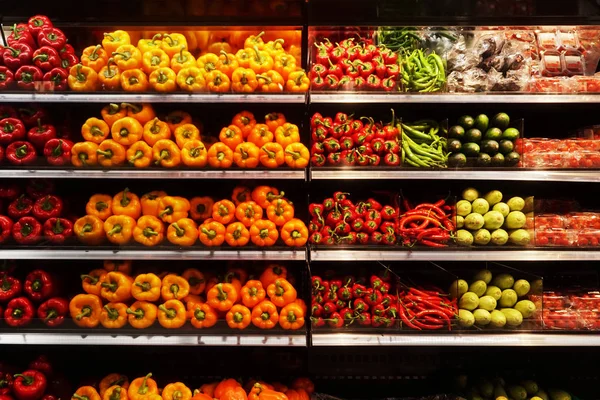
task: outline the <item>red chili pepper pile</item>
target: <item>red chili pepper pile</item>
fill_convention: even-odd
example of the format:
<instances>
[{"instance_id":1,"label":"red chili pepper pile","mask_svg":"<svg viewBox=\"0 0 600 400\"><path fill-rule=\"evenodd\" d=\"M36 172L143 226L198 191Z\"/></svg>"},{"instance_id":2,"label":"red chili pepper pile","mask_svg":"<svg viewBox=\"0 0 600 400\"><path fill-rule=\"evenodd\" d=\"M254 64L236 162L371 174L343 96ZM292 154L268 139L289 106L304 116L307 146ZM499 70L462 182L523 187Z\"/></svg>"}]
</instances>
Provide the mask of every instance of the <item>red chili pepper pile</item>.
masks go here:
<instances>
[{"instance_id":1,"label":"red chili pepper pile","mask_svg":"<svg viewBox=\"0 0 600 400\"><path fill-rule=\"evenodd\" d=\"M311 138L313 144L311 150L311 165L316 166L336 166L340 165L349 166L377 166L381 165L392 166L399 166L401 162L400 151L400 132L396 125L394 112L392 109L392 120L389 124L375 123L372 118L362 117L358 119L354 119L346 114L340 112L336 114L334 118L324 117L319 113L314 114L311 120Z\"/></svg>"},{"instance_id":2,"label":"red chili pepper pile","mask_svg":"<svg viewBox=\"0 0 600 400\"><path fill-rule=\"evenodd\" d=\"M444 293L439 289L428 290L420 288L419 289L411 287L399 294L398 300L399 304L398 309L401 319L404 325L412 329L421 330L435 330L445 328L451 330L452 321L458 313L456 300L450 300L448 295Z\"/></svg>"},{"instance_id":3,"label":"red chili pepper pile","mask_svg":"<svg viewBox=\"0 0 600 400\"><path fill-rule=\"evenodd\" d=\"M50 390L61 390L52 385L51 379L53 372L52 366L48 359L44 356L40 356L30 363L27 370L20 373L11 373L17 369L2 365L0 368L0 398L3 400L53 400L59 397L46 393Z\"/></svg>"},{"instance_id":4,"label":"red chili pepper pile","mask_svg":"<svg viewBox=\"0 0 600 400\"><path fill-rule=\"evenodd\" d=\"M363 39L348 38L334 45L328 40L315 44L316 48L315 61L310 71L311 83L311 90L383 91L391 91L396 88L400 71L398 62L398 55L391 50L382 45L375 45L371 39L361 38Z\"/></svg>"},{"instance_id":5,"label":"red chili pepper pile","mask_svg":"<svg viewBox=\"0 0 600 400\"><path fill-rule=\"evenodd\" d=\"M395 232L397 215L397 207L382 204L373 198L354 203L347 197L348 193L335 192L332 198L327 198L321 203L313 203L309 205L309 212L312 219L308 226L310 234L309 241L313 244L331 245L336 244L378 244L395 245L397 240Z\"/></svg>"},{"instance_id":6,"label":"red chili pepper pile","mask_svg":"<svg viewBox=\"0 0 600 400\"><path fill-rule=\"evenodd\" d=\"M44 156L48 164L58 166L71 164L71 150L73 143L69 138L70 134L68 130L50 123L49 113L44 109L37 107L23 107L16 109L10 106L1 105L0 110L0 165L5 157L10 165L30 165L38 161L38 156Z\"/></svg>"},{"instance_id":7,"label":"red chili pepper pile","mask_svg":"<svg viewBox=\"0 0 600 400\"><path fill-rule=\"evenodd\" d=\"M53 195L54 185L50 182L45 180L33 179L28 184L23 193L19 186L6 184L0 186L0 201L7 203L6 215L0 215L0 244L7 242L12 238L17 244L26 245L33 245L44 239L56 244L63 244L67 238L73 235L73 224L71 220L63 217L63 201L59 196Z\"/></svg>"},{"instance_id":8,"label":"red chili pepper pile","mask_svg":"<svg viewBox=\"0 0 600 400\"><path fill-rule=\"evenodd\" d=\"M407 246L411 246L419 244L431 247L446 247L452 236L455 231L455 227L453 221L454 207L446 204L444 199L440 200L435 203L423 203L413 207L407 199L403 199L403 205L404 213L399 216L396 231L399 237L399 242Z\"/></svg>"},{"instance_id":9,"label":"red chili pepper pile","mask_svg":"<svg viewBox=\"0 0 600 400\"><path fill-rule=\"evenodd\" d=\"M70 67L80 62L72 46L68 44L66 36L60 29L53 27L52 22L45 16L38 15L30 18L27 24L23 23L13 25L11 32L7 39L8 46L0 48L0 90L8 90L18 88L28 90L48 90L61 91L66 90L68 73Z\"/></svg>"},{"instance_id":10,"label":"red chili pepper pile","mask_svg":"<svg viewBox=\"0 0 600 400\"><path fill-rule=\"evenodd\" d=\"M58 291L58 282L53 276L44 270L39 269L29 272L23 281L14 276L14 269L12 265L6 264L7 268L0 270L0 311L5 304L3 316L6 324L12 327L22 327L28 325L37 317L48 327L55 327L61 325L69 311L67 298L57 297Z\"/></svg>"}]
</instances>

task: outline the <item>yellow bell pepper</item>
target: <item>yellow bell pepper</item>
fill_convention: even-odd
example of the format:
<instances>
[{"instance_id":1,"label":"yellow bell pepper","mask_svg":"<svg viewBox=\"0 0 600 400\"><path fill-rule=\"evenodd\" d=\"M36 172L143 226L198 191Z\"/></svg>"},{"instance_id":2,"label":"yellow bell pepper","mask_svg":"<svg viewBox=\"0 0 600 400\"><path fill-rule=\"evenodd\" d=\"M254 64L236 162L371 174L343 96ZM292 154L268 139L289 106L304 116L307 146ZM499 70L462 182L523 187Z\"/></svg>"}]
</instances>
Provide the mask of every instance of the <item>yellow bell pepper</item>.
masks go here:
<instances>
[{"instance_id":1,"label":"yellow bell pepper","mask_svg":"<svg viewBox=\"0 0 600 400\"><path fill-rule=\"evenodd\" d=\"M150 75L152 72L160 68L169 67L170 63L169 57L163 50L159 49L154 49L143 53L142 59L142 69L145 73Z\"/></svg>"},{"instance_id":2,"label":"yellow bell pepper","mask_svg":"<svg viewBox=\"0 0 600 400\"><path fill-rule=\"evenodd\" d=\"M155 160L155 164L167 168L171 168L175 167L179 165L181 161L180 151L177 145L173 141L166 139L162 139L157 141L154 145L152 149L153 153L153 159Z\"/></svg>"},{"instance_id":3,"label":"yellow bell pepper","mask_svg":"<svg viewBox=\"0 0 600 400\"><path fill-rule=\"evenodd\" d=\"M163 35L161 46L161 49L165 51L169 56L171 58L181 51L182 47L186 50L188 50L187 41L184 35L177 33L171 33Z\"/></svg>"},{"instance_id":4,"label":"yellow bell pepper","mask_svg":"<svg viewBox=\"0 0 600 400\"><path fill-rule=\"evenodd\" d=\"M133 236L135 241L145 246L151 247L160 244L164 238L164 224L157 217L149 215L145 215L139 218L133 231ZM141 301L145 299L137 299Z\"/></svg>"},{"instance_id":5,"label":"yellow bell pepper","mask_svg":"<svg viewBox=\"0 0 600 400\"><path fill-rule=\"evenodd\" d=\"M185 91L192 92L198 92L206 90L206 83L202 72L199 68L195 67L181 69L177 75L177 83L180 88Z\"/></svg>"},{"instance_id":6,"label":"yellow bell pepper","mask_svg":"<svg viewBox=\"0 0 600 400\"><path fill-rule=\"evenodd\" d=\"M151 88L158 92L164 93L167 92L174 92L177 88L176 81L177 77L176 73L170 68L165 67L154 70L150 75L149 80L149 84Z\"/></svg>"},{"instance_id":7,"label":"yellow bell pepper","mask_svg":"<svg viewBox=\"0 0 600 400\"><path fill-rule=\"evenodd\" d=\"M128 33L122 30L118 30L108 33L104 33L104 38L102 41L102 45L108 54L111 54L116 51L119 46L123 45L127 45L131 44L130 37Z\"/></svg>"},{"instance_id":8,"label":"yellow bell pepper","mask_svg":"<svg viewBox=\"0 0 600 400\"><path fill-rule=\"evenodd\" d=\"M122 71L134 69L139 69L142 65L142 55L139 49L132 45L129 44L118 47L116 51L112 53L112 56L120 70Z\"/></svg>"}]
</instances>

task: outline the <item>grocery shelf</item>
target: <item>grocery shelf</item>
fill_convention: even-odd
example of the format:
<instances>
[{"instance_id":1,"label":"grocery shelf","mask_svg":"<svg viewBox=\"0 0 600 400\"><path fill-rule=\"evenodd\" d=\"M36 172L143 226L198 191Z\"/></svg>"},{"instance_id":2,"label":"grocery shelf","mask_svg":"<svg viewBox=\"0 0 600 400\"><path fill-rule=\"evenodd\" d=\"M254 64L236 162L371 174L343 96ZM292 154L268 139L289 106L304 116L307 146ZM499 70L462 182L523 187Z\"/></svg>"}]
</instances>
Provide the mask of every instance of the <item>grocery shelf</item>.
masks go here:
<instances>
[{"instance_id":1,"label":"grocery shelf","mask_svg":"<svg viewBox=\"0 0 600 400\"><path fill-rule=\"evenodd\" d=\"M312 180L320 180L343 179L351 180L360 179L379 179L426 180L486 180L511 181L584 182L600 182L600 170L559 170L481 169L472 170L464 169L450 169L434 170L420 169L375 167L371 168L365 167L358 168L310 168L310 175Z\"/></svg>"},{"instance_id":2,"label":"grocery shelf","mask_svg":"<svg viewBox=\"0 0 600 400\"><path fill-rule=\"evenodd\" d=\"M35 169L18 169L0 169L0 178L56 178L63 179L67 178L78 179L258 179L262 180L269 179L285 179L304 180L306 176L304 169L290 170L292 169L250 170L229 169L227 170L179 170L157 169L133 169L135 168L106 170L100 169L55 169L51 168Z\"/></svg>"},{"instance_id":3,"label":"grocery shelf","mask_svg":"<svg viewBox=\"0 0 600 400\"><path fill-rule=\"evenodd\" d=\"M600 260L600 251L586 251L565 249L513 250L495 248L489 251L483 248L436 250L438 249L419 250L395 249L391 246L389 250L379 249L358 249L354 248L322 249L311 249L310 254L311 261L371 261L375 260L382 261L587 261Z\"/></svg>"},{"instance_id":4,"label":"grocery shelf","mask_svg":"<svg viewBox=\"0 0 600 400\"><path fill-rule=\"evenodd\" d=\"M248 94L244 94L230 93L226 94L204 93L191 94L177 93L162 94L148 93L139 94L133 93L110 93L106 92L94 93L76 93L67 92L63 93L0 93L0 102L51 102L86 103L134 102L155 103L289 103L305 103L307 95L303 93L267 94L258 93Z\"/></svg>"},{"instance_id":5,"label":"grocery shelf","mask_svg":"<svg viewBox=\"0 0 600 400\"><path fill-rule=\"evenodd\" d=\"M440 347L463 346L481 346L492 347L515 346L542 346L555 347L584 346L600 346L600 335L590 334L558 334L536 333L520 333L506 332L499 334L486 334L482 333L466 334L435 334L423 333L401 334L348 334L344 333L312 334L312 346L319 346L433 346Z\"/></svg>"},{"instance_id":6,"label":"grocery shelf","mask_svg":"<svg viewBox=\"0 0 600 400\"><path fill-rule=\"evenodd\" d=\"M288 346L303 347L307 345L305 335L234 335L192 335L188 334L182 335L144 335L90 334L54 333L44 332L42 333L0 333L0 345L90 345L133 346L260 346Z\"/></svg>"},{"instance_id":7,"label":"grocery shelf","mask_svg":"<svg viewBox=\"0 0 600 400\"><path fill-rule=\"evenodd\" d=\"M51 248L37 249L32 247L20 249L0 249L0 259L13 259L69 260L123 260L127 259L138 260L290 260L306 260L306 248L262 250L250 249L246 250L228 249L202 250L115 250L73 249Z\"/></svg>"},{"instance_id":8,"label":"grocery shelf","mask_svg":"<svg viewBox=\"0 0 600 400\"><path fill-rule=\"evenodd\" d=\"M600 93L596 94L511 94L501 93L497 94L491 93L482 94L464 93L407 94L403 93L371 93L367 92L357 93L332 92L328 93L310 93L310 103L466 103L487 104L502 103L539 104L550 103L600 103Z\"/></svg>"}]
</instances>

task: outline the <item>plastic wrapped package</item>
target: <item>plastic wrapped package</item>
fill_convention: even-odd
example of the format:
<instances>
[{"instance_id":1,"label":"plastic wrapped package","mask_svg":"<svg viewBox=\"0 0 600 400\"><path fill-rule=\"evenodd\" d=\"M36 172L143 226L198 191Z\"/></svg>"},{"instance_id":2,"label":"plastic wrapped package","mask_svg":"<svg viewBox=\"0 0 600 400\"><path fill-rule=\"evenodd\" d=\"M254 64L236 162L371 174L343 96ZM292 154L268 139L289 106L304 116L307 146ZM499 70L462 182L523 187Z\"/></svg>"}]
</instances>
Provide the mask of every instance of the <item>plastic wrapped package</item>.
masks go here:
<instances>
[{"instance_id":1,"label":"plastic wrapped package","mask_svg":"<svg viewBox=\"0 0 600 400\"><path fill-rule=\"evenodd\" d=\"M600 75L597 74L593 76L577 76L575 79L576 86L577 88L577 92L581 92L596 93L600 92Z\"/></svg>"},{"instance_id":2,"label":"plastic wrapped package","mask_svg":"<svg viewBox=\"0 0 600 400\"><path fill-rule=\"evenodd\" d=\"M600 213L588 212L572 212L564 216L565 228L579 230L589 228L600 229Z\"/></svg>"},{"instance_id":3,"label":"plastic wrapped package","mask_svg":"<svg viewBox=\"0 0 600 400\"><path fill-rule=\"evenodd\" d=\"M552 310L544 309L542 312L542 320L545 329L570 330L578 330L585 329L586 325L578 311L572 310Z\"/></svg>"},{"instance_id":4,"label":"plastic wrapped package","mask_svg":"<svg viewBox=\"0 0 600 400\"><path fill-rule=\"evenodd\" d=\"M554 78L542 77L532 77L531 81L529 86L530 92L542 93L572 93L577 92L577 88L578 86L577 82L572 79L570 79L559 77Z\"/></svg>"},{"instance_id":5,"label":"plastic wrapped package","mask_svg":"<svg viewBox=\"0 0 600 400\"><path fill-rule=\"evenodd\" d=\"M600 310L600 293L596 291L597 292L592 292L573 294L569 296L569 300L572 307L580 311L587 310Z\"/></svg>"},{"instance_id":6,"label":"plastic wrapped package","mask_svg":"<svg viewBox=\"0 0 600 400\"><path fill-rule=\"evenodd\" d=\"M523 157L523 161L522 166L528 168L542 168L546 169L553 168L564 168L563 159L563 153L556 151L547 151L533 150L525 153Z\"/></svg>"},{"instance_id":7,"label":"plastic wrapped package","mask_svg":"<svg viewBox=\"0 0 600 400\"><path fill-rule=\"evenodd\" d=\"M596 330L600 329L600 311L596 310L579 310L580 319L584 329L591 330Z\"/></svg>"},{"instance_id":8,"label":"plastic wrapped package","mask_svg":"<svg viewBox=\"0 0 600 400\"><path fill-rule=\"evenodd\" d=\"M600 244L600 229L590 228L586 228L577 232L577 236L576 240L575 245L579 247L598 247Z\"/></svg>"},{"instance_id":9,"label":"plastic wrapped package","mask_svg":"<svg viewBox=\"0 0 600 400\"><path fill-rule=\"evenodd\" d=\"M543 309L552 311L557 310L561 310L570 308L571 304L570 297L561 293L549 291L550 292L544 292L542 300L543 304Z\"/></svg>"},{"instance_id":10,"label":"plastic wrapped package","mask_svg":"<svg viewBox=\"0 0 600 400\"><path fill-rule=\"evenodd\" d=\"M561 228L547 228L543 229L535 229L535 246L542 247L568 247L573 246L577 238L577 230L569 230Z\"/></svg>"},{"instance_id":11,"label":"plastic wrapped package","mask_svg":"<svg viewBox=\"0 0 600 400\"><path fill-rule=\"evenodd\" d=\"M539 229L546 229L559 228L559 229L564 227L564 217L560 215L556 214L539 214L535 216L535 226Z\"/></svg>"},{"instance_id":12,"label":"plastic wrapped package","mask_svg":"<svg viewBox=\"0 0 600 400\"><path fill-rule=\"evenodd\" d=\"M449 91L456 92L464 92L468 93L489 91L491 87L490 82L488 78L488 74L484 71L478 68L473 68L463 72L455 71L451 72L447 79L447 83Z\"/></svg>"}]
</instances>

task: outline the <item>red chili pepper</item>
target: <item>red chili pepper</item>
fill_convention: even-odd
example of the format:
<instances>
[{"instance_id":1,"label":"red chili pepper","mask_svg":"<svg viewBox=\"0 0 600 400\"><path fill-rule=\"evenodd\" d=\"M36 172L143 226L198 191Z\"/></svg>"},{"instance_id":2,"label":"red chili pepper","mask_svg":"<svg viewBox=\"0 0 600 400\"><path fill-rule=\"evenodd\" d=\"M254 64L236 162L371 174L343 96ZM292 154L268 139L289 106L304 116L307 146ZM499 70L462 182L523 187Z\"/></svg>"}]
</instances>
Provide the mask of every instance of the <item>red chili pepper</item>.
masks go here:
<instances>
[{"instance_id":1,"label":"red chili pepper","mask_svg":"<svg viewBox=\"0 0 600 400\"><path fill-rule=\"evenodd\" d=\"M10 117L0 120L0 145L9 145L10 143L24 139L26 133L25 126L19 119Z\"/></svg>"},{"instance_id":2,"label":"red chili pepper","mask_svg":"<svg viewBox=\"0 0 600 400\"><path fill-rule=\"evenodd\" d=\"M444 313L438 310L424 310L426 311L421 311L416 314L415 316L416 320L414 321L417 321L424 316L429 315L433 315L437 316L441 318L446 322L448 326L448 330L451 330L451 322L449 316ZM439 329L435 327L427 328L423 327L426 329Z\"/></svg>"},{"instance_id":3,"label":"red chili pepper","mask_svg":"<svg viewBox=\"0 0 600 400\"><path fill-rule=\"evenodd\" d=\"M343 326L344 325L344 321L340 314L337 312L333 312L326 321L329 326L335 328L339 328Z\"/></svg>"},{"instance_id":4,"label":"red chili pepper","mask_svg":"<svg viewBox=\"0 0 600 400\"><path fill-rule=\"evenodd\" d=\"M61 30L57 28L51 27L46 28L38 32L37 40L38 46L49 46L57 50L61 50L65 45L67 41L65 34Z\"/></svg>"},{"instance_id":5,"label":"red chili pepper","mask_svg":"<svg viewBox=\"0 0 600 400\"><path fill-rule=\"evenodd\" d=\"M12 232L13 239L19 244L27 245L31 245L37 243L41 239L42 225L33 217L28 216L20 219L13 225Z\"/></svg>"},{"instance_id":6,"label":"red chili pepper","mask_svg":"<svg viewBox=\"0 0 600 400\"><path fill-rule=\"evenodd\" d=\"M5 66L0 66L0 90L7 90L12 88L14 83L14 75L12 71Z\"/></svg>"},{"instance_id":7,"label":"red chili pepper","mask_svg":"<svg viewBox=\"0 0 600 400\"><path fill-rule=\"evenodd\" d=\"M337 311L337 306L336 306L334 301L327 301L323 306L324 313L327 315L328 315Z\"/></svg>"},{"instance_id":8,"label":"red chili pepper","mask_svg":"<svg viewBox=\"0 0 600 400\"><path fill-rule=\"evenodd\" d=\"M36 82L41 82L43 78L43 74L41 69L36 66L30 65L23 65L15 72L14 77L18 87L24 89L28 90L32 90L35 88Z\"/></svg>"},{"instance_id":9,"label":"red chili pepper","mask_svg":"<svg viewBox=\"0 0 600 400\"><path fill-rule=\"evenodd\" d=\"M22 290L22 285L20 281L16 278L3 274L0 283L0 302L6 302L12 299L17 297L21 294Z\"/></svg>"},{"instance_id":10,"label":"red chili pepper","mask_svg":"<svg viewBox=\"0 0 600 400\"><path fill-rule=\"evenodd\" d=\"M323 235L319 232L314 232L310 235L309 240L309 242L312 244L321 244L323 240Z\"/></svg>"},{"instance_id":11,"label":"red chili pepper","mask_svg":"<svg viewBox=\"0 0 600 400\"><path fill-rule=\"evenodd\" d=\"M44 221L50 218L55 218L60 216L63 208L63 204L62 200L58 197L53 195L49 195L38 199L35 203L33 207L33 215L38 219Z\"/></svg>"},{"instance_id":12,"label":"red chili pepper","mask_svg":"<svg viewBox=\"0 0 600 400\"><path fill-rule=\"evenodd\" d=\"M383 240L383 235L381 232L375 231L371 233L371 237L370 238L372 243L375 244L380 244Z\"/></svg>"},{"instance_id":13,"label":"red chili pepper","mask_svg":"<svg viewBox=\"0 0 600 400\"><path fill-rule=\"evenodd\" d=\"M28 183L26 187L26 193L34 199L38 199L48 195L54 191L54 184L51 180L45 179L31 179Z\"/></svg>"},{"instance_id":14,"label":"red chili pepper","mask_svg":"<svg viewBox=\"0 0 600 400\"><path fill-rule=\"evenodd\" d=\"M442 218L446 218L446 213L439 208L440 207L430 203L424 203L415 207L415 209L419 210L420 209L425 209L434 213L437 214L438 217Z\"/></svg>"},{"instance_id":15,"label":"red chili pepper","mask_svg":"<svg viewBox=\"0 0 600 400\"><path fill-rule=\"evenodd\" d=\"M43 78L44 86L45 91L62 91L66 90L68 85L67 81L68 77L66 70L60 67L52 69L44 74Z\"/></svg>"},{"instance_id":16,"label":"red chili pepper","mask_svg":"<svg viewBox=\"0 0 600 400\"><path fill-rule=\"evenodd\" d=\"M45 271L39 269L32 271L27 275L24 286L24 293L32 300L38 302L42 301L50 297L55 291L56 287L56 283L51 276Z\"/></svg>"},{"instance_id":17,"label":"red chili pepper","mask_svg":"<svg viewBox=\"0 0 600 400\"><path fill-rule=\"evenodd\" d=\"M410 328L417 330L423 330L418 326L417 326L410 321L407 315L407 311L406 307L401 301L398 308L398 312L401 320L404 324Z\"/></svg>"},{"instance_id":18,"label":"red chili pepper","mask_svg":"<svg viewBox=\"0 0 600 400\"><path fill-rule=\"evenodd\" d=\"M5 322L12 327L21 327L27 325L32 321L34 314L34 309L30 300L25 297L16 297L9 301L5 310L4 313ZM17 383L18 385L18 379L16 379L13 388L14 394L19 398ZM19 375L15 375L16 378Z\"/></svg>"},{"instance_id":19,"label":"red chili pepper","mask_svg":"<svg viewBox=\"0 0 600 400\"><path fill-rule=\"evenodd\" d=\"M435 242L428 240L423 239L422 241L421 239L421 244L431 247L443 248L449 246L446 244Z\"/></svg>"},{"instance_id":20,"label":"red chili pepper","mask_svg":"<svg viewBox=\"0 0 600 400\"><path fill-rule=\"evenodd\" d=\"M70 164L71 156L71 151L73 144L70 140L54 138L55 139L51 139L45 144L43 153L46 158L47 162L51 165L58 166L66 165Z\"/></svg>"},{"instance_id":21,"label":"red chili pepper","mask_svg":"<svg viewBox=\"0 0 600 400\"><path fill-rule=\"evenodd\" d=\"M15 374L14 377L13 391L18 400L38 400L42 398L46 389L47 383L45 376L41 372L34 370L28 370L20 374Z\"/></svg>"},{"instance_id":22,"label":"red chili pepper","mask_svg":"<svg viewBox=\"0 0 600 400\"><path fill-rule=\"evenodd\" d=\"M23 194L11 202L8 207L7 210L8 215L14 220L17 220L23 217L31 214L33 207L33 201L24 194Z\"/></svg>"},{"instance_id":23,"label":"red chili pepper","mask_svg":"<svg viewBox=\"0 0 600 400\"><path fill-rule=\"evenodd\" d=\"M54 297L41 304L37 311L37 315L48 327L55 327L60 325L64 322L65 318L69 311L69 303L65 298ZM30 365L31 368L39 370L49 375L52 372L43 371Z\"/></svg>"},{"instance_id":24,"label":"red chili pepper","mask_svg":"<svg viewBox=\"0 0 600 400\"><path fill-rule=\"evenodd\" d=\"M36 153L35 149L31 143L23 141L17 141L12 143L7 147L6 152L6 158L10 164L17 165L28 165L34 163L36 159Z\"/></svg>"}]
</instances>

